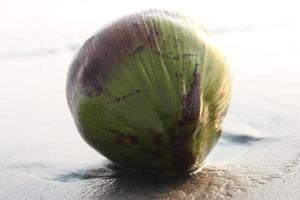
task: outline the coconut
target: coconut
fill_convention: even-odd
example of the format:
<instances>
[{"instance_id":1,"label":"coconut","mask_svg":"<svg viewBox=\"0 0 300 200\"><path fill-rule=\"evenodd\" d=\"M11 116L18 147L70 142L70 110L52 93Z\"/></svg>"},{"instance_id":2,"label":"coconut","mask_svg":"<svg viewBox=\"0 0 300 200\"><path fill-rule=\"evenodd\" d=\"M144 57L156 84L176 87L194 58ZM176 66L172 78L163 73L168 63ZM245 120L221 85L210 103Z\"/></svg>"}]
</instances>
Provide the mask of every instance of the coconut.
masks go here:
<instances>
[{"instance_id":1,"label":"coconut","mask_svg":"<svg viewBox=\"0 0 300 200\"><path fill-rule=\"evenodd\" d=\"M228 108L230 97L230 80L227 63L222 53L210 40L206 30L188 18L178 13L159 10L148 10L124 17L111 23L88 39L75 55L68 72L66 90L68 104L76 125L83 139L96 150L109 159L121 166L128 168L174 174L187 174L200 168L208 154L215 145L221 134L221 125Z\"/></svg>"}]
</instances>

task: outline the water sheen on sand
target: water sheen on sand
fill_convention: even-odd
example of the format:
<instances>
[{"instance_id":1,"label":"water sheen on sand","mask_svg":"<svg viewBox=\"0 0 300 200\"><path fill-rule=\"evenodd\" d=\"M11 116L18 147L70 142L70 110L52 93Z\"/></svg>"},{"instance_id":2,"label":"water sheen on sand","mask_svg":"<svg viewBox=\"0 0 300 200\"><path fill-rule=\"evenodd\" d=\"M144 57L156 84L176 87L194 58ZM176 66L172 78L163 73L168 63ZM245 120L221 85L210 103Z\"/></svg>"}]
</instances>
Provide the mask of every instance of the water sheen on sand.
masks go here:
<instances>
[{"instance_id":1,"label":"water sheen on sand","mask_svg":"<svg viewBox=\"0 0 300 200\"><path fill-rule=\"evenodd\" d=\"M0 158L0 199L164 199L286 199L299 199L300 161L300 126L299 122L300 76L299 70L300 62L300 27L295 24L281 24L276 26L255 27L251 29L215 29L213 37L224 50L231 68L233 91L232 101L224 126L222 138L208 158L205 166L202 171L189 177L167 176L136 171L123 170L112 164L93 150L81 139L74 126L65 101L65 82L67 67L74 53L74 49L78 44L67 44L63 47L43 48L23 53L26 46L9 50L10 54L0 54L0 117L1 123ZM82 33L82 39L89 35Z\"/></svg>"}]
</instances>

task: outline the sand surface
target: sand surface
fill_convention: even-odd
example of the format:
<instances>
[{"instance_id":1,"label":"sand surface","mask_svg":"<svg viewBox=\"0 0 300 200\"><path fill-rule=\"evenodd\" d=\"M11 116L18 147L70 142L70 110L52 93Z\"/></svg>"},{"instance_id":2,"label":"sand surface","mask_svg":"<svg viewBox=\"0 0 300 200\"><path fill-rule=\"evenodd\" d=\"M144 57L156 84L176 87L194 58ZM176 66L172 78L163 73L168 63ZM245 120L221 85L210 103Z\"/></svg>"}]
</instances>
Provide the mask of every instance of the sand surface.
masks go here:
<instances>
[{"instance_id":1,"label":"sand surface","mask_svg":"<svg viewBox=\"0 0 300 200\"><path fill-rule=\"evenodd\" d=\"M206 165L201 172L190 177L169 177L153 174L121 170L93 150L80 138L67 107L65 96L65 82L68 66L78 46L96 29L95 20L87 26L84 20L79 22L85 29L77 30L79 25L73 24L69 26L49 22L50 29L41 25L43 21L38 21L38 25L28 22L28 26L18 27L4 23L5 31L0 33L2 47L0 51L0 120L1 126L0 139L0 199L120 199L290 199L300 199L300 36L300 26L293 20L273 21L269 24L252 23L244 25L215 25L211 27L212 37L224 51L231 67L233 91L231 106L223 127L224 133L217 146L208 158Z\"/></svg>"}]
</instances>

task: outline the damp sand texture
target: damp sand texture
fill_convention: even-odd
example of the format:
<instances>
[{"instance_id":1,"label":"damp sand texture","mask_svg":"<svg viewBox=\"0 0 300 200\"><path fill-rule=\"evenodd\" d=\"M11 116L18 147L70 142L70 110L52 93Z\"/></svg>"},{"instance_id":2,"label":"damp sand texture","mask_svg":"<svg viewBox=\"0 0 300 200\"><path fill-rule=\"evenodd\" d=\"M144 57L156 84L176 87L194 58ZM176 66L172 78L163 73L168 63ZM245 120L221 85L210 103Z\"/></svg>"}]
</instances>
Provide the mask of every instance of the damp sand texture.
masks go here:
<instances>
[{"instance_id":1,"label":"damp sand texture","mask_svg":"<svg viewBox=\"0 0 300 200\"><path fill-rule=\"evenodd\" d=\"M299 93L300 77L299 69L300 63L300 25L289 21L289 23L272 23L262 26L221 26L209 27L212 33L212 37L223 49L230 65L232 80L232 96L230 109L223 125L223 134L218 143L207 159L206 164L201 173L188 178L170 177L119 170L87 145L80 137L74 125L65 100L65 81L67 69L76 49L97 27L82 29L77 32L78 38L71 34L72 30L77 30L78 26L68 29L64 26L47 30L52 36L41 34L43 28L27 33L28 29L20 30L14 35L22 35L23 39L18 45L11 45L18 40L8 39L13 33L8 25L1 32L0 42L4 48L0 48L0 117L1 121L0 160L0 199L82 199L86 200L99 199L299 199L300 195L300 136ZM68 33L68 40L61 40L57 31L63 29ZM43 37L48 38L43 44Z\"/></svg>"}]
</instances>

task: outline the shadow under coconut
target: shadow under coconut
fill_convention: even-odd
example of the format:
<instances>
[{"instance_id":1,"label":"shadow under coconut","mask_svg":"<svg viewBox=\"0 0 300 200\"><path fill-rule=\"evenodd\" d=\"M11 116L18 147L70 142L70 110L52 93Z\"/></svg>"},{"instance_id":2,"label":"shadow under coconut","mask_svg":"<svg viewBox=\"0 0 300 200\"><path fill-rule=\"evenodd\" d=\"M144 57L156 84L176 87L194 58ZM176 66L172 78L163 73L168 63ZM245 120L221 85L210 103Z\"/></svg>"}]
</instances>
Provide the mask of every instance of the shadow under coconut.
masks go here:
<instances>
[{"instance_id":1,"label":"shadow under coconut","mask_svg":"<svg viewBox=\"0 0 300 200\"><path fill-rule=\"evenodd\" d=\"M81 199L97 200L101 199L120 200L124 199L128 200L143 199L169 199L167 200L176 199L198 199L223 198L232 196L234 192L238 190L242 191L244 190L243 185L239 180L238 176L235 175L229 171L224 169L219 169L215 167L206 167L200 172L194 175L184 177L178 176L168 176L146 172L134 171L122 169L117 166L111 164L107 169L93 170L85 172L87 173L81 178L92 178L83 186L81 194Z\"/></svg>"},{"instance_id":2,"label":"shadow under coconut","mask_svg":"<svg viewBox=\"0 0 300 200\"><path fill-rule=\"evenodd\" d=\"M100 199L120 200L125 199L184 199L221 199L231 197L237 191L242 191L246 190L244 179L239 170L233 170L229 168L221 168L210 166L204 167L199 173L188 176L171 176L134 170L123 169L112 163L100 164L100 166L74 172L58 176L54 180L62 182L84 181L81 191L81 199L97 200ZM248 146L263 139L264 138L257 138L247 135L229 133L225 133L220 140L218 154L225 154L227 149L235 145Z\"/></svg>"}]
</instances>

